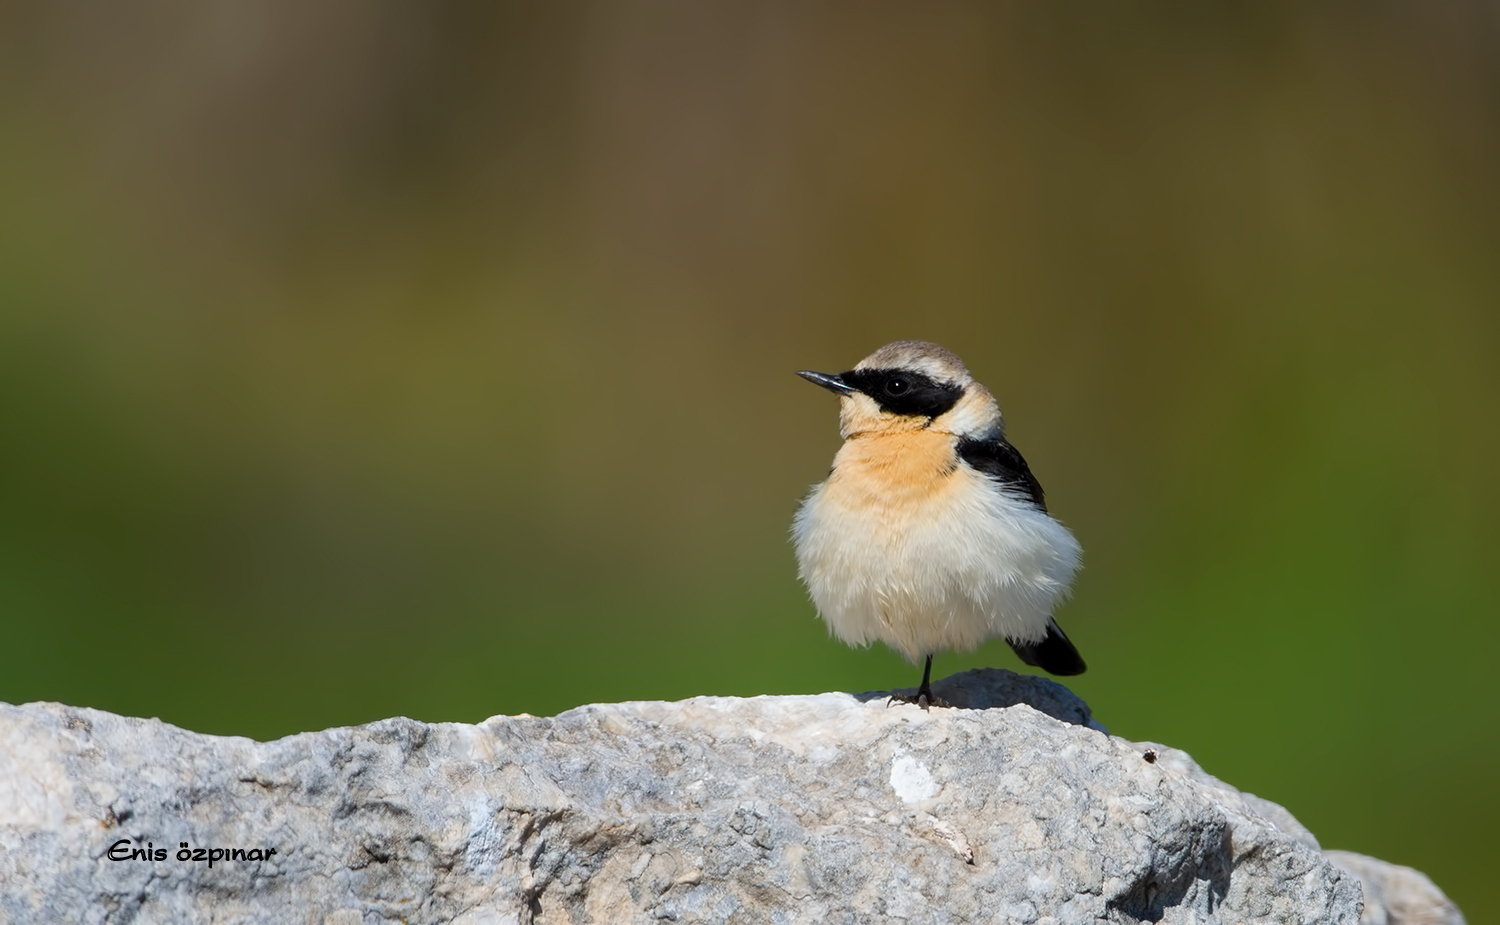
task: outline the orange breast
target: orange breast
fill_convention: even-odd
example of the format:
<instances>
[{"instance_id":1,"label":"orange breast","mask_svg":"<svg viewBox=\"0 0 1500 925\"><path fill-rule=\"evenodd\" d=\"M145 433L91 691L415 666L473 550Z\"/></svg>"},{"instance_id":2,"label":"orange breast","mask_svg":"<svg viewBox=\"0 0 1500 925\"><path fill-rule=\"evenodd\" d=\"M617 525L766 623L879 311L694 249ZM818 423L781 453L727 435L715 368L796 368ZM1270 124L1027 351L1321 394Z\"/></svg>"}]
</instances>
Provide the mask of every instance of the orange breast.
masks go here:
<instances>
[{"instance_id":1,"label":"orange breast","mask_svg":"<svg viewBox=\"0 0 1500 925\"><path fill-rule=\"evenodd\" d=\"M845 442L837 456L826 489L841 505L883 509L887 516L909 512L916 515L924 506L954 489L952 476L958 463L953 450L951 435L927 430L914 430L898 433L856 436Z\"/></svg>"}]
</instances>

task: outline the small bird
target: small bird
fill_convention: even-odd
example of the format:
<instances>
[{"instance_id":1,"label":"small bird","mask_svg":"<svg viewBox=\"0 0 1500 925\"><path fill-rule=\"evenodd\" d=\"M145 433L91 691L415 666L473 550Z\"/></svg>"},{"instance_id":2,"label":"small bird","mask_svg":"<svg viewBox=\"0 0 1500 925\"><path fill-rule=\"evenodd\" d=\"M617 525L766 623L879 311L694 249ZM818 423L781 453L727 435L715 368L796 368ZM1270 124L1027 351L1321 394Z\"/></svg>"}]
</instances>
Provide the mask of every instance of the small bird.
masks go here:
<instances>
[{"instance_id":1,"label":"small bird","mask_svg":"<svg viewBox=\"0 0 1500 925\"><path fill-rule=\"evenodd\" d=\"M945 705L931 694L930 679L933 654L946 649L970 650L991 637L1004 636L1023 662L1057 675L1076 675L1086 670L1082 657L1052 617L1052 609L1066 595L1080 563L1081 548L1070 532L1047 513L1042 488L1021 455L1005 438L1003 417L995 399L951 351L930 342L905 339L880 348L847 372L832 374L799 370L798 375L839 395L842 444L826 481L814 486L794 517L793 535L801 577L829 630L851 646L881 640L914 664L926 658L918 694L899 698L922 706Z\"/></svg>"}]
</instances>

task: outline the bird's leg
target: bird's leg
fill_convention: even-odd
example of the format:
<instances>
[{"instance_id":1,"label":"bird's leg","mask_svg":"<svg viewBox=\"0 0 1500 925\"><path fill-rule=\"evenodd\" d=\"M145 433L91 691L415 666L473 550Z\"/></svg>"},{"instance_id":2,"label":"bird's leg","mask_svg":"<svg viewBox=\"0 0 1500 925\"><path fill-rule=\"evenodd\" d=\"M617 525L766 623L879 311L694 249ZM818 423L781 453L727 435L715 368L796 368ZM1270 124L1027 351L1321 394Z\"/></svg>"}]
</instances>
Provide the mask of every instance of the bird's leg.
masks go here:
<instances>
[{"instance_id":1,"label":"bird's leg","mask_svg":"<svg viewBox=\"0 0 1500 925\"><path fill-rule=\"evenodd\" d=\"M930 675L933 657L930 653L926 658L924 666L924 671L921 683L918 690L917 701L924 709L933 702L933 697L930 685Z\"/></svg>"},{"instance_id":2,"label":"bird's leg","mask_svg":"<svg viewBox=\"0 0 1500 925\"><path fill-rule=\"evenodd\" d=\"M928 654L925 660L923 678L915 696L892 694L888 700L887 706L896 701L916 704L926 711L932 706L947 707L947 703L933 694L930 685L930 675L933 656Z\"/></svg>"}]
</instances>

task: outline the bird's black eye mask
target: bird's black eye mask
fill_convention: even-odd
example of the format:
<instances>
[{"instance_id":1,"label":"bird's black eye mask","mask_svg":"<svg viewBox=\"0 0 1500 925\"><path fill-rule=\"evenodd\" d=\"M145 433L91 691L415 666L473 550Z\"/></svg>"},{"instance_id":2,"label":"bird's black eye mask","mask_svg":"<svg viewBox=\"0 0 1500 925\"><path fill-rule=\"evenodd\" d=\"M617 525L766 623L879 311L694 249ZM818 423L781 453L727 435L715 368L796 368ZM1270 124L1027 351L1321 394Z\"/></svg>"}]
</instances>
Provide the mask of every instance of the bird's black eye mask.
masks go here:
<instances>
[{"instance_id":1,"label":"bird's black eye mask","mask_svg":"<svg viewBox=\"0 0 1500 925\"><path fill-rule=\"evenodd\" d=\"M935 418L953 408L963 394L962 386L948 382L939 382L920 372L898 369L860 369L842 373L839 378L848 385L873 398L884 410L901 415Z\"/></svg>"}]
</instances>

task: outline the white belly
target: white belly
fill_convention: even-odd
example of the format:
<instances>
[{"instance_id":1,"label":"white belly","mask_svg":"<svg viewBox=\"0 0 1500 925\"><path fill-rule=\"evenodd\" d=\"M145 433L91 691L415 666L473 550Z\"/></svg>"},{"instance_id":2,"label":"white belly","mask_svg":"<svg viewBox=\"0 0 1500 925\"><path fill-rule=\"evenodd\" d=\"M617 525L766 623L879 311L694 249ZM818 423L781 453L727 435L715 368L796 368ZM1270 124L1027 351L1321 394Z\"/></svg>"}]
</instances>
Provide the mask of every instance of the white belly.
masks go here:
<instances>
[{"instance_id":1,"label":"white belly","mask_svg":"<svg viewBox=\"0 0 1500 925\"><path fill-rule=\"evenodd\" d=\"M829 480L814 488L799 510L792 527L801 575L819 612L834 634L849 644L863 645L879 639L917 664L927 655L950 649L967 650L996 635L1023 642L1043 639L1054 605L1066 594L1080 562L1081 549L1068 530L1043 512L962 464L943 474L863 470L858 459L845 460L842 453Z\"/></svg>"}]
</instances>

